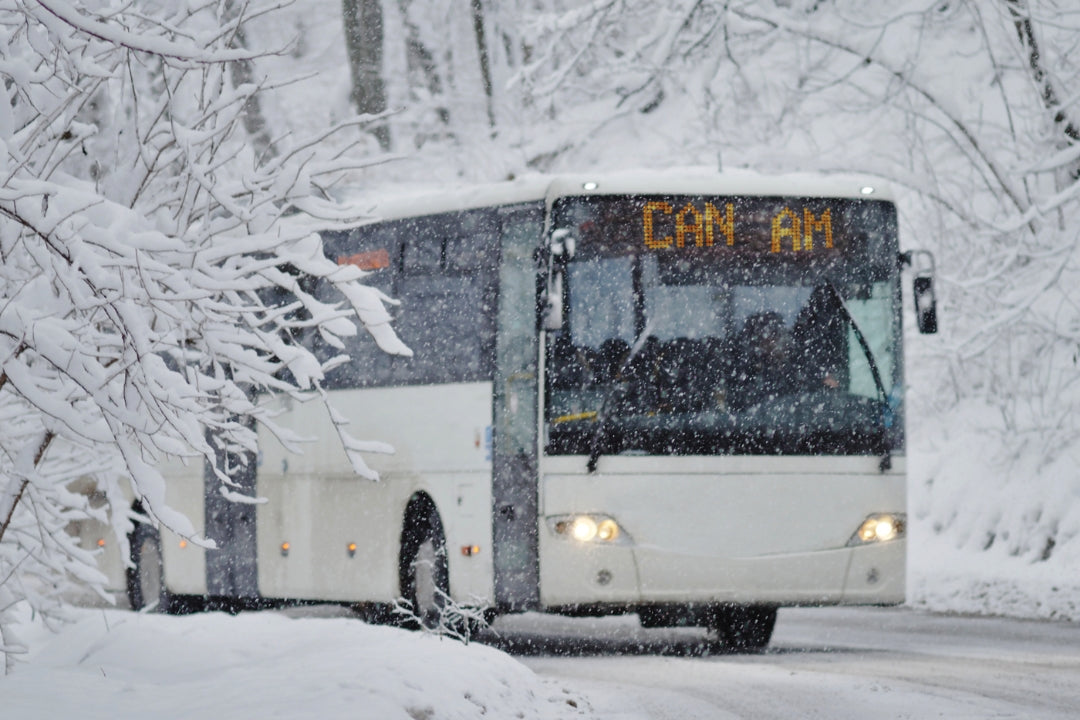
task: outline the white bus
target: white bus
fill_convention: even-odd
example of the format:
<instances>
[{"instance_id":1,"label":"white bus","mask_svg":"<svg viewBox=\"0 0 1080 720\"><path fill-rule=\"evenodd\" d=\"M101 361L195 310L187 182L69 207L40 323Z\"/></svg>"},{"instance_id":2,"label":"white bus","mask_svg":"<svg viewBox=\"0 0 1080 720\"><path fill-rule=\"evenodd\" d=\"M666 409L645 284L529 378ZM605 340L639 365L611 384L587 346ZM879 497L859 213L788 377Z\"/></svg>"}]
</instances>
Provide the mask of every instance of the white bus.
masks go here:
<instances>
[{"instance_id":1,"label":"white bus","mask_svg":"<svg viewBox=\"0 0 1080 720\"><path fill-rule=\"evenodd\" d=\"M373 211L380 221L324 239L327 256L371 270L370 282L400 302L394 326L415 357L390 357L362 336L348 350L352 361L329 372L325 386L353 436L387 441L397 452L369 458L379 481L354 476L322 404L279 398L280 423L316 440L300 455L290 454L264 432L253 472L235 479L269 502L253 506L228 503L200 477L174 476L168 500L222 547L210 552L143 524L136 532L129 588L134 606L211 600L255 603L302 600L344 603L379 614L401 597L411 601L421 621L433 624L445 596L492 614L534 611L579 615L637 613L644 626L704 625L733 648L766 646L781 605L900 604L905 598L905 467L901 285L896 211L886 189L868 178L686 172L539 179L380 203ZM920 328L933 331L932 287L926 271L916 277Z\"/></svg>"}]
</instances>

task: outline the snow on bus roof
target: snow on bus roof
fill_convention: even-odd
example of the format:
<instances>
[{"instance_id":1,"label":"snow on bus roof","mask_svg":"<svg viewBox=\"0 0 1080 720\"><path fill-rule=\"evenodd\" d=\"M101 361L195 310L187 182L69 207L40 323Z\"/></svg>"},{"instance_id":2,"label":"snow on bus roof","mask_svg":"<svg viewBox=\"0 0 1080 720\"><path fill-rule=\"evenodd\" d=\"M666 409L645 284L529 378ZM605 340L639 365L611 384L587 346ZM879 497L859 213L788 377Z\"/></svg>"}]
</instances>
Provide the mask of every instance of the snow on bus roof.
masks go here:
<instances>
[{"instance_id":1,"label":"snow on bus roof","mask_svg":"<svg viewBox=\"0 0 1080 720\"><path fill-rule=\"evenodd\" d=\"M892 200L892 193L880 178L864 175L824 173L799 173L772 175L741 169L722 171L700 167L642 170L551 175L537 174L499 183L446 186L405 185L357 192L358 201L364 204L371 221L387 220L496 206L508 206L544 200L550 202L561 196L612 195L619 194L753 196L832 197Z\"/></svg>"}]
</instances>

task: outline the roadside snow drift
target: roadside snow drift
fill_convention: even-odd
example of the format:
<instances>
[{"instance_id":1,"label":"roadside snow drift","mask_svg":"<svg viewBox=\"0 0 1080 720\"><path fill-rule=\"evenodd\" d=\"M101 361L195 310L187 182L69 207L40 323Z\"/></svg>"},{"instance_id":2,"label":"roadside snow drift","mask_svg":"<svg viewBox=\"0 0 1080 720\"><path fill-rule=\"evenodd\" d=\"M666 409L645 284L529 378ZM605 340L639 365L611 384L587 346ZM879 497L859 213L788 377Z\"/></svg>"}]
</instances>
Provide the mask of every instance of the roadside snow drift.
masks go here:
<instances>
[{"instance_id":1,"label":"roadside snow drift","mask_svg":"<svg viewBox=\"0 0 1080 720\"><path fill-rule=\"evenodd\" d=\"M36 622L15 626L32 653L7 678L0 676L0 717L25 720L66 718L122 720L200 718L211 720L266 720L273 718L448 720L462 718L539 719L588 717L584 700L538 678L533 672L499 650L386 627L371 626L351 618L292 618L276 612L246 613L234 617L218 613L178 617L100 610L73 610L74 622L54 634Z\"/></svg>"}]
</instances>

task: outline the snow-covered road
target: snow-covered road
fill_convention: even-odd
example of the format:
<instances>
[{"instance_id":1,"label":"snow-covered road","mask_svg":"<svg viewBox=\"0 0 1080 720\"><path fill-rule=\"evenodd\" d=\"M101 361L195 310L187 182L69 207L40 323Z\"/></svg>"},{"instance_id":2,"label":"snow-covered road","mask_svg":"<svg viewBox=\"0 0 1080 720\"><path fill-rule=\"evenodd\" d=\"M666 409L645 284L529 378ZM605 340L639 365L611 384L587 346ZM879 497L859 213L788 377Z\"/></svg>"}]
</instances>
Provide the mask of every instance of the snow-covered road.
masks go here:
<instances>
[{"instance_id":1,"label":"snow-covered road","mask_svg":"<svg viewBox=\"0 0 1080 720\"><path fill-rule=\"evenodd\" d=\"M631 617L572 621L534 616L500 620L495 626L502 638L498 643L540 674L587 698L596 717L606 720L756 718L1038 718L1080 718L1080 624L939 616L903 609L800 609L782 611L771 648L763 654L703 654L705 635L697 630L643 631Z\"/></svg>"}]
</instances>

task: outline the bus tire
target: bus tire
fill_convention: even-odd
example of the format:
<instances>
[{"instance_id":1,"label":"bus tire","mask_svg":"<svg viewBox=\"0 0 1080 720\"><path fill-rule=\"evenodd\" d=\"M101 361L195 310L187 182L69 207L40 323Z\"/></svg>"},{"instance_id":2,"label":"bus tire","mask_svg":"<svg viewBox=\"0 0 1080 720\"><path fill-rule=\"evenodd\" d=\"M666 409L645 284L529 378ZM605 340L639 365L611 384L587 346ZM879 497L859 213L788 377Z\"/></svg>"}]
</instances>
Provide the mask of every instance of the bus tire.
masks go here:
<instances>
[{"instance_id":1,"label":"bus tire","mask_svg":"<svg viewBox=\"0 0 1080 720\"><path fill-rule=\"evenodd\" d=\"M748 606L732 605L718 608L710 628L715 633L721 649L739 651L756 651L764 649L771 639L777 618L777 608L769 606Z\"/></svg>"},{"instance_id":2,"label":"bus tire","mask_svg":"<svg viewBox=\"0 0 1080 720\"><path fill-rule=\"evenodd\" d=\"M171 604L171 597L165 586L160 535L158 531L148 525L140 523L129 537L133 567L127 569L126 573L128 598L132 609L138 611L169 613Z\"/></svg>"},{"instance_id":3,"label":"bus tire","mask_svg":"<svg viewBox=\"0 0 1080 720\"><path fill-rule=\"evenodd\" d=\"M444 532L438 514L432 511L409 522L403 532L400 560L400 589L402 597L409 605L412 615L405 618L403 625L412 629L438 629L443 622L444 610L449 600L449 573Z\"/></svg>"}]
</instances>

